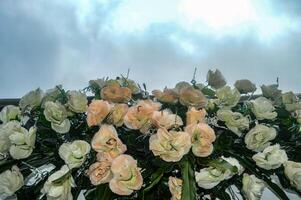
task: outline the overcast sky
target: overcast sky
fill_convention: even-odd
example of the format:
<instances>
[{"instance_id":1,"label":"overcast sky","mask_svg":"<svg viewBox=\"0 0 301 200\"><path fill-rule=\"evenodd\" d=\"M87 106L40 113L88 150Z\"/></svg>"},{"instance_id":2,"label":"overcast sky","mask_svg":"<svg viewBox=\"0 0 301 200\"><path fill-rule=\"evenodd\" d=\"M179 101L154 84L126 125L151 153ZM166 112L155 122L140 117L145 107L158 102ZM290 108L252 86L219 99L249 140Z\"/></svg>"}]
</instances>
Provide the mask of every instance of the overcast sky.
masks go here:
<instances>
[{"instance_id":1,"label":"overcast sky","mask_svg":"<svg viewBox=\"0 0 301 200\"><path fill-rule=\"evenodd\" d=\"M190 81L195 67L197 67L197 80L204 83L208 69L219 68L231 85L237 79L248 78L258 85L275 83L277 77L280 77L280 87L284 90L292 90L301 93L301 28L300 24L301 8L301 2L290 0L229 0L225 1L213 0L106 0L28 0L24 1L0 0L0 98L13 97L19 97L28 91L40 87L44 89L50 88L58 84L62 84L68 89L80 89L85 87L89 80L108 76L113 78L121 74L125 74L130 67L130 78L141 83L145 82L149 89L169 87L173 87L176 82L184 80Z\"/></svg>"}]
</instances>

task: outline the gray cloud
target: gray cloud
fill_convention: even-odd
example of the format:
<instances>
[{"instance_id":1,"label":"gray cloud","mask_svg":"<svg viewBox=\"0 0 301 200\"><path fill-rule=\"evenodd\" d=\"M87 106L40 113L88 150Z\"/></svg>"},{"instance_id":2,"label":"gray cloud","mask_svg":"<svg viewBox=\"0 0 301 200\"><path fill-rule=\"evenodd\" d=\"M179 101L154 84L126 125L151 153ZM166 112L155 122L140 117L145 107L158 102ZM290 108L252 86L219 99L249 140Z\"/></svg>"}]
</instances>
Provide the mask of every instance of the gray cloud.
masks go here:
<instances>
[{"instance_id":1,"label":"gray cloud","mask_svg":"<svg viewBox=\"0 0 301 200\"><path fill-rule=\"evenodd\" d=\"M25 1L27 3L6 1L0 3L0 82L0 98L21 96L29 90L39 87L46 89L61 83L67 88L78 89L85 87L90 79L107 76L113 77L126 73L127 69L131 68L131 78L141 83L146 82L148 89L170 87L182 80L191 81L194 66L198 68L197 79L204 82L208 68L219 68L225 75L229 83L233 83L236 79L247 78L258 84L266 84L273 83L279 76L281 88L287 90L301 91L301 81L299 77L301 66L299 56L301 52L301 36L299 27L288 31L267 43L260 40L255 33L250 32L240 37L228 35L221 37L200 33L193 33L184 29L173 22L153 23L144 31L133 33L113 32L108 26L115 9L119 7L120 1L113 1L107 5L95 0L90 8L88 16L81 16L77 4L58 1ZM295 9L295 2L291 1L285 8L271 4L276 12L286 16L291 20L299 19L298 13ZM185 45L193 49L191 52L187 50Z\"/></svg>"}]
</instances>

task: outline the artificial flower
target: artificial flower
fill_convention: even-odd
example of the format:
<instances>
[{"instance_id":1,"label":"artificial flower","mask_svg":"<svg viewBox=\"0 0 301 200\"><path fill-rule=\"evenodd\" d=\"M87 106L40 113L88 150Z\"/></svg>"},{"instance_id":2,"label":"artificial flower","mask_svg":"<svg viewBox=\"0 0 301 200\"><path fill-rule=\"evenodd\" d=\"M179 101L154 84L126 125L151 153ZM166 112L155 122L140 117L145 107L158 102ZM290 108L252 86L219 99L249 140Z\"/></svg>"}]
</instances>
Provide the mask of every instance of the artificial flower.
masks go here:
<instances>
[{"instance_id":1,"label":"artificial flower","mask_svg":"<svg viewBox=\"0 0 301 200\"><path fill-rule=\"evenodd\" d=\"M129 88L131 90L132 94L136 94L140 92L140 88L138 86L135 82L136 81L131 80L127 78L121 77L123 78L120 78L117 80L121 86Z\"/></svg>"},{"instance_id":2,"label":"artificial flower","mask_svg":"<svg viewBox=\"0 0 301 200\"><path fill-rule=\"evenodd\" d=\"M217 112L217 118L222 121L224 121L226 126L234 133L238 136L240 137L242 134L242 132L249 129L249 122L250 124L248 117L244 117L241 113L237 112L232 112L231 110L227 109L219 109Z\"/></svg>"},{"instance_id":3,"label":"artificial flower","mask_svg":"<svg viewBox=\"0 0 301 200\"><path fill-rule=\"evenodd\" d=\"M11 170L7 170L1 173L0 176L0 198L6 199L7 197L11 196L17 191L24 185L24 180L23 176L18 167L14 165L15 166L12 166Z\"/></svg>"},{"instance_id":4,"label":"artificial flower","mask_svg":"<svg viewBox=\"0 0 301 200\"><path fill-rule=\"evenodd\" d=\"M265 182L260 179L259 179L254 175L249 175L245 173L244 172L242 181L243 185L242 190L244 195L247 200L260 200L264 189L265 187Z\"/></svg>"},{"instance_id":5,"label":"artificial flower","mask_svg":"<svg viewBox=\"0 0 301 200\"><path fill-rule=\"evenodd\" d=\"M175 177L171 177L170 175L168 183L169 191L170 191L172 195L171 200L181 200L182 191L182 187L183 181L180 179Z\"/></svg>"},{"instance_id":6,"label":"artificial flower","mask_svg":"<svg viewBox=\"0 0 301 200\"><path fill-rule=\"evenodd\" d=\"M113 176L113 177L109 184L110 189L115 193L119 195L128 195L132 194L135 190L137 190L141 189L143 183L143 179L140 170L141 169L137 167L137 161L132 158L131 156L123 154L124 155L120 155L112 161L111 172L112 170Z\"/></svg>"},{"instance_id":7,"label":"artificial flower","mask_svg":"<svg viewBox=\"0 0 301 200\"><path fill-rule=\"evenodd\" d=\"M118 127L122 126L124 121L124 117L126 114L129 108L127 104L115 104L112 108L108 116L106 121L110 124L112 124Z\"/></svg>"},{"instance_id":8,"label":"artificial flower","mask_svg":"<svg viewBox=\"0 0 301 200\"><path fill-rule=\"evenodd\" d=\"M186 125L189 125L195 123L203 122L207 113L206 114L206 110L204 108L200 109L196 109L195 107L191 107L186 113Z\"/></svg>"},{"instance_id":9,"label":"artificial flower","mask_svg":"<svg viewBox=\"0 0 301 200\"><path fill-rule=\"evenodd\" d=\"M14 120L19 118L21 113L21 111L19 107L11 105L9 105L4 107L3 107L0 113L0 121L2 121L2 123L6 123L10 121L10 120Z\"/></svg>"},{"instance_id":10,"label":"artificial flower","mask_svg":"<svg viewBox=\"0 0 301 200\"><path fill-rule=\"evenodd\" d=\"M174 104L178 102L178 98L179 96L177 92L175 90L166 88L163 91L163 92L159 90L153 90L152 93L156 98L157 100L161 102L166 103Z\"/></svg>"},{"instance_id":11,"label":"artificial flower","mask_svg":"<svg viewBox=\"0 0 301 200\"><path fill-rule=\"evenodd\" d=\"M216 89L218 89L226 85L226 81L224 77L221 72L217 69L215 71L209 70L207 74L207 81L210 86Z\"/></svg>"},{"instance_id":12,"label":"artificial flower","mask_svg":"<svg viewBox=\"0 0 301 200\"><path fill-rule=\"evenodd\" d=\"M68 91L67 94L68 100L66 105L68 109L76 113L82 113L86 112L87 108L87 106L88 102L87 97L84 93L77 91Z\"/></svg>"},{"instance_id":13,"label":"artificial flower","mask_svg":"<svg viewBox=\"0 0 301 200\"><path fill-rule=\"evenodd\" d=\"M281 97L281 93L282 91L278 89L278 85L277 84L274 84L270 85L263 85L261 86L262 94L265 97L271 99L275 99L279 97Z\"/></svg>"},{"instance_id":14,"label":"artificial flower","mask_svg":"<svg viewBox=\"0 0 301 200\"><path fill-rule=\"evenodd\" d=\"M110 112L111 110L111 106L107 101L99 100L92 100L92 101L89 105L88 109L87 110L87 123L89 127L97 125L100 125Z\"/></svg>"},{"instance_id":15,"label":"artificial flower","mask_svg":"<svg viewBox=\"0 0 301 200\"><path fill-rule=\"evenodd\" d=\"M195 179L199 187L206 189L211 189L218 185L220 182L231 177L228 170L225 171L225 170L212 167L207 167L209 168L203 168L199 171L201 172L195 172Z\"/></svg>"},{"instance_id":16,"label":"artificial flower","mask_svg":"<svg viewBox=\"0 0 301 200\"><path fill-rule=\"evenodd\" d=\"M57 171L48 177L47 181L45 182L44 186L41 191L44 194L46 194L48 200L72 200L73 198L71 191L71 187L75 187L75 183L71 175L70 169L66 166L68 165L63 165L60 170Z\"/></svg>"},{"instance_id":17,"label":"artificial flower","mask_svg":"<svg viewBox=\"0 0 301 200\"><path fill-rule=\"evenodd\" d=\"M235 106L236 106L240 99L240 95L239 91L235 88L232 89L228 86L224 86L216 91L216 95L218 99L214 102L220 107L224 107L231 108Z\"/></svg>"},{"instance_id":18,"label":"artificial flower","mask_svg":"<svg viewBox=\"0 0 301 200\"><path fill-rule=\"evenodd\" d=\"M67 133L70 129L70 122L68 118L67 120L67 112L65 108L62 104L58 102L53 102L49 101L45 103L44 115L47 121L51 122L51 125L52 129L59 133Z\"/></svg>"},{"instance_id":19,"label":"artificial flower","mask_svg":"<svg viewBox=\"0 0 301 200\"><path fill-rule=\"evenodd\" d=\"M270 119L275 119L277 116L277 112L275 112L275 108L271 102L271 101L264 97L259 97L254 100L251 100L251 109L254 114L258 120Z\"/></svg>"},{"instance_id":20,"label":"artificial flower","mask_svg":"<svg viewBox=\"0 0 301 200\"><path fill-rule=\"evenodd\" d=\"M300 162L286 161L284 164L284 172L287 178L289 179L292 186L296 187L298 191L301 191L301 164Z\"/></svg>"},{"instance_id":21,"label":"artificial flower","mask_svg":"<svg viewBox=\"0 0 301 200\"><path fill-rule=\"evenodd\" d=\"M54 102L59 98L62 93L62 85L57 85L57 86L51 89L46 90L45 94L44 95L42 100L42 104L41 107L43 108L45 107L45 103L48 101L52 101Z\"/></svg>"},{"instance_id":22,"label":"artificial flower","mask_svg":"<svg viewBox=\"0 0 301 200\"><path fill-rule=\"evenodd\" d=\"M21 109L22 110L30 110L37 107L41 104L44 93L43 92L39 87L38 89L31 91L26 94L20 99L19 106Z\"/></svg>"},{"instance_id":23,"label":"artificial flower","mask_svg":"<svg viewBox=\"0 0 301 200\"><path fill-rule=\"evenodd\" d=\"M190 137L191 135L192 151L195 156L201 157L205 157L209 156L212 152L213 151L213 147L212 142L215 141L215 137L216 138L214 130L208 125L204 123L200 123L196 124L193 124L189 125L185 128L185 132L189 133Z\"/></svg>"},{"instance_id":24,"label":"artificial flower","mask_svg":"<svg viewBox=\"0 0 301 200\"><path fill-rule=\"evenodd\" d=\"M189 152L191 145L191 136L186 132L178 131L180 132L172 131L167 131L167 130L163 128L159 128L156 134L152 135L149 140L149 148L153 153L156 156L160 156L164 161L171 162L176 162L180 160L183 156Z\"/></svg>"},{"instance_id":25,"label":"artificial flower","mask_svg":"<svg viewBox=\"0 0 301 200\"><path fill-rule=\"evenodd\" d=\"M112 84L113 85L108 85L101 89L101 98L104 100L106 100L113 103L127 103L132 97L132 93L130 89L126 87L120 87L120 85Z\"/></svg>"},{"instance_id":26,"label":"artificial flower","mask_svg":"<svg viewBox=\"0 0 301 200\"><path fill-rule=\"evenodd\" d=\"M249 80L247 79L240 79L242 80L237 80L234 85L238 90L241 94L245 94L250 93L256 91L256 85Z\"/></svg>"},{"instance_id":27,"label":"artificial flower","mask_svg":"<svg viewBox=\"0 0 301 200\"><path fill-rule=\"evenodd\" d=\"M198 108L204 108L207 104L207 100L203 93L199 90L194 88L191 86L192 87L187 87L180 90L179 95L179 100L181 104L188 107L190 106Z\"/></svg>"},{"instance_id":28,"label":"artificial flower","mask_svg":"<svg viewBox=\"0 0 301 200\"><path fill-rule=\"evenodd\" d=\"M10 145L11 143L9 151L11 156L15 159L23 159L29 157L33 151L34 147L35 147L36 133L37 130L36 127L31 127L28 132L28 130L22 127L18 128L20 129L14 131L13 133L9 135Z\"/></svg>"},{"instance_id":29,"label":"artificial flower","mask_svg":"<svg viewBox=\"0 0 301 200\"><path fill-rule=\"evenodd\" d=\"M254 155L252 158L256 163L256 165L264 169L269 170L278 168L284 163L288 160L288 158L286 153L284 150L280 149L280 145L279 144L275 144L264 149L263 152L260 152Z\"/></svg>"},{"instance_id":30,"label":"artificial flower","mask_svg":"<svg viewBox=\"0 0 301 200\"><path fill-rule=\"evenodd\" d=\"M13 120L14 121L10 121L4 124L1 124L0 127L0 153L4 153L9 150L9 148L11 144L9 137L9 136L15 132L17 132L21 129L21 125L19 121Z\"/></svg>"},{"instance_id":31,"label":"artificial flower","mask_svg":"<svg viewBox=\"0 0 301 200\"><path fill-rule=\"evenodd\" d=\"M110 154L113 158L123 153L127 150L127 148L118 137L118 135L116 129L111 125L107 125L105 124L101 126L99 130L94 136L91 143L92 148L97 152L106 152Z\"/></svg>"},{"instance_id":32,"label":"artificial flower","mask_svg":"<svg viewBox=\"0 0 301 200\"><path fill-rule=\"evenodd\" d=\"M152 117L152 121L155 126L159 128L163 128L170 129L173 127L178 127L183 125L183 121L182 121L181 117L175 114L171 114L173 113L169 110L167 109L160 111L154 111Z\"/></svg>"},{"instance_id":33,"label":"artificial flower","mask_svg":"<svg viewBox=\"0 0 301 200\"><path fill-rule=\"evenodd\" d=\"M297 96L292 92L288 92L283 94L282 95L282 101L284 105L286 110L290 112L297 111L295 110L300 110L301 108L301 102Z\"/></svg>"},{"instance_id":34,"label":"artificial flower","mask_svg":"<svg viewBox=\"0 0 301 200\"><path fill-rule=\"evenodd\" d=\"M275 128L266 126L261 124L258 124L248 132L245 137L245 142L247 146L248 149L256 151L261 151L270 145L270 141L276 138L276 130Z\"/></svg>"},{"instance_id":35,"label":"artificial flower","mask_svg":"<svg viewBox=\"0 0 301 200\"><path fill-rule=\"evenodd\" d=\"M89 153L91 148L90 145L90 144L83 140L76 140L70 143L64 143L60 146L59 150L59 154L62 159L63 159L70 169L79 167L83 164L86 159L87 154Z\"/></svg>"}]
</instances>

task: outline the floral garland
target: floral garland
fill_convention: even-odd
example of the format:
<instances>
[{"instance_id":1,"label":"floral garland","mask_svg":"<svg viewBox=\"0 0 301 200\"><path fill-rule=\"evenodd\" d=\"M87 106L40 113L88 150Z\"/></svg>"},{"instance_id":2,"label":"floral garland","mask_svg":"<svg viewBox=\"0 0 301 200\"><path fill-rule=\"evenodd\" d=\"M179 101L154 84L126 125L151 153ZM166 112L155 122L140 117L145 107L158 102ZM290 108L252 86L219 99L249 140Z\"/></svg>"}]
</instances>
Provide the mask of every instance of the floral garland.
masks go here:
<instances>
[{"instance_id":1,"label":"floral garland","mask_svg":"<svg viewBox=\"0 0 301 200\"><path fill-rule=\"evenodd\" d=\"M238 195L232 190L235 185L243 199L253 200L260 199L265 187L269 187L280 199L288 199L284 190L294 191L299 196L301 191L301 100L292 92L283 93L278 88L278 84L261 86L262 96L253 96L257 86L247 79L235 81L234 88L226 85L226 81L219 70L209 71L207 75L207 86L194 81L190 82L180 82L173 89L154 90L150 96L146 89L145 85L141 86L129 79L124 77L113 79L99 79L90 81L88 87L81 91L65 91L60 85L44 92L40 89L33 90L22 97L18 106L10 105L4 107L0 114L0 200L14 196L20 199L37 199L64 200L77 199L81 192L87 199L170 199L174 200L211 199L237 199ZM94 93L93 99L86 96L87 91Z\"/></svg>"}]
</instances>

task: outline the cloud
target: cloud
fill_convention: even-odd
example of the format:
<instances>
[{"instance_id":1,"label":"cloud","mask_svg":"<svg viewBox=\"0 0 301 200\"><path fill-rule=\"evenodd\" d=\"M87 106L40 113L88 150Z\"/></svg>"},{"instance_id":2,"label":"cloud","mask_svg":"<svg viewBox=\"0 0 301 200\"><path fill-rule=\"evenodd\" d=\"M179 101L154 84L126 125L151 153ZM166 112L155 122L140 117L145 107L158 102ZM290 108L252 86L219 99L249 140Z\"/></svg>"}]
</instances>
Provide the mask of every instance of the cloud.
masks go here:
<instances>
[{"instance_id":1,"label":"cloud","mask_svg":"<svg viewBox=\"0 0 301 200\"><path fill-rule=\"evenodd\" d=\"M122 1L95 0L89 1L80 0L54 1L30 1L14 3L10 1L5 1L0 4L0 67L1 71L0 98L21 96L29 90L39 87L45 89L50 88L57 84L62 84L68 89L77 89L84 88L90 79L107 76L114 77L126 72L130 68L130 78L136 80L141 83L145 82L150 90L155 88L172 87L179 81L185 80L190 81L195 67L198 68L197 77L198 81L205 81L207 70L211 68L219 68L225 75L229 83L233 83L236 79L247 78L258 84L265 84L274 83L278 76L280 80L281 89L288 90L301 91L300 67L301 40L299 24L300 16L295 7L298 2L291 1L282 7L275 3L259 4L253 4L260 7L258 16L265 18L231 24L232 22L225 27L211 27L202 20L204 16L190 23L186 19L178 6L186 0L168 1L162 3L158 0L146 3L134 0Z\"/></svg>"}]
</instances>

